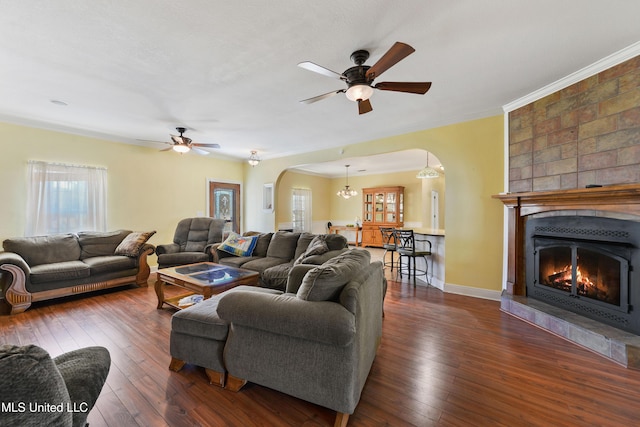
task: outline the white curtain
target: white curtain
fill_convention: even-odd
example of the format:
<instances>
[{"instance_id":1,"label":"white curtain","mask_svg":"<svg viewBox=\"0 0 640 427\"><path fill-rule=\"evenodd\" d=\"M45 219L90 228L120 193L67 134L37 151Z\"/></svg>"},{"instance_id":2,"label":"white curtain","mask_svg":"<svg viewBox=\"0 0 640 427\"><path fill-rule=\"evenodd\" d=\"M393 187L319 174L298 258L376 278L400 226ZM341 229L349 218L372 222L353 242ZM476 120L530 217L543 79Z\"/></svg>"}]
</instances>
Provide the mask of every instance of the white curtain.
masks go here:
<instances>
[{"instance_id":1,"label":"white curtain","mask_svg":"<svg viewBox=\"0 0 640 427\"><path fill-rule=\"evenodd\" d=\"M27 211L25 235L30 236L54 234L83 231L106 231L107 170L103 168L32 161L28 162L28 180Z\"/></svg>"},{"instance_id":2,"label":"white curtain","mask_svg":"<svg viewBox=\"0 0 640 427\"><path fill-rule=\"evenodd\" d=\"M311 232L312 219L311 210L311 203L312 199L311 190L307 189L294 188L292 194L293 226L294 232Z\"/></svg>"}]
</instances>

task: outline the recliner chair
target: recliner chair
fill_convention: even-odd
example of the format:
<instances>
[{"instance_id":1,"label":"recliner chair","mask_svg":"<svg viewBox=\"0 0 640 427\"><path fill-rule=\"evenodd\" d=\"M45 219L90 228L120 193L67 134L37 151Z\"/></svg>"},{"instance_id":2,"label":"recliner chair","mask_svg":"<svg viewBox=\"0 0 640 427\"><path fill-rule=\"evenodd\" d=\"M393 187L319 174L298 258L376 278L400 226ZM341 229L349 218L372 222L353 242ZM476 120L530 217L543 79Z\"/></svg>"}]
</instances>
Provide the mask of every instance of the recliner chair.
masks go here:
<instances>
[{"instance_id":1,"label":"recliner chair","mask_svg":"<svg viewBox=\"0 0 640 427\"><path fill-rule=\"evenodd\" d=\"M216 219L208 217L198 217L194 218L187 218L178 222L172 244L156 245L156 251L159 269L167 268L175 266L203 262L207 262L212 260L210 248L213 244L222 242L223 232L226 221L223 219Z\"/></svg>"}]
</instances>

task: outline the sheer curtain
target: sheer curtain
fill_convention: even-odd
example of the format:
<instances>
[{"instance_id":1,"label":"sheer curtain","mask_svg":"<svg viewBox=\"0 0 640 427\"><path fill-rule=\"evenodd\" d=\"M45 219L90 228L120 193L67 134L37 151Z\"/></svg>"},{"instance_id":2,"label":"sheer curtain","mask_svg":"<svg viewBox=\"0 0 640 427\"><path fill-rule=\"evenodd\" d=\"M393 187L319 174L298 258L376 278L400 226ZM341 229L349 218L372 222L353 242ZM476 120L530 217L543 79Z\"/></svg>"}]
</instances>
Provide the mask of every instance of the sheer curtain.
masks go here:
<instances>
[{"instance_id":1,"label":"sheer curtain","mask_svg":"<svg viewBox=\"0 0 640 427\"><path fill-rule=\"evenodd\" d=\"M28 172L27 213L25 232L26 236L54 234L83 231L106 231L107 170L104 168L33 161L28 161Z\"/></svg>"},{"instance_id":2,"label":"sheer curtain","mask_svg":"<svg viewBox=\"0 0 640 427\"><path fill-rule=\"evenodd\" d=\"M312 217L311 214L311 190L307 189L294 188L292 194L293 228L295 232L311 232Z\"/></svg>"}]
</instances>

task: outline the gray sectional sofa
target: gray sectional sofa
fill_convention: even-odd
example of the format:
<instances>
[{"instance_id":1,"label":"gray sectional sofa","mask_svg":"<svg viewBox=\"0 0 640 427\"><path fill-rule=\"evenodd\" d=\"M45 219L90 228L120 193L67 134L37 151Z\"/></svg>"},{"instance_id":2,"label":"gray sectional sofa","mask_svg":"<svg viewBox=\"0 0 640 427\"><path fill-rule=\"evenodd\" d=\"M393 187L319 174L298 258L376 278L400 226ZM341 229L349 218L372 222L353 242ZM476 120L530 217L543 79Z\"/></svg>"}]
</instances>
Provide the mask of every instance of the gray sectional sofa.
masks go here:
<instances>
[{"instance_id":1,"label":"gray sectional sofa","mask_svg":"<svg viewBox=\"0 0 640 427\"><path fill-rule=\"evenodd\" d=\"M4 252L0 252L0 284L11 314L23 312L34 302L119 286L134 284L146 286L150 271L146 257L154 252L154 246L145 242L156 232L139 233L128 230L119 230L112 232L84 232L56 235L6 239L3 243Z\"/></svg>"},{"instance_id":2,"label":"gray sectional sofa","mask_svg":"<svg viewBox=\"0 0 640 427\"><path fill-rule=\"evenodd\" d=\"M321 264L348 249L348 244L345 236L334 234L319 234L279 231L274 233L267 233L247 232L244 236L258 236L256 246L250 256L237 256L220 249L220 245L214 245L212 250L214 261L224 265L260 272L259 282L260 286L285 291L289 271L296 262L307 265L309 269ZM311 254L305 256L310 243L317 237L326 243L326 251L319 254Z\"/></svg>"},{"instance_id":3,"label":"gray sectional sofa","mask_svg":"<svg viewBox=\"0 0 640 427\"><path fill-rule=\"evenodd\" d=\"M170 340L171 370L179 371L187 362L204 367L211 382L233 391L239 391L247 380L337 411L336 425L344 426L357 405L381 340L384 295L387 289L381 261L370 263L370 254L364 249L347 250L318 266L293 265L290 269L285 291L247 286L240 286L173 314Z\"/></svg>"}]
</instances>

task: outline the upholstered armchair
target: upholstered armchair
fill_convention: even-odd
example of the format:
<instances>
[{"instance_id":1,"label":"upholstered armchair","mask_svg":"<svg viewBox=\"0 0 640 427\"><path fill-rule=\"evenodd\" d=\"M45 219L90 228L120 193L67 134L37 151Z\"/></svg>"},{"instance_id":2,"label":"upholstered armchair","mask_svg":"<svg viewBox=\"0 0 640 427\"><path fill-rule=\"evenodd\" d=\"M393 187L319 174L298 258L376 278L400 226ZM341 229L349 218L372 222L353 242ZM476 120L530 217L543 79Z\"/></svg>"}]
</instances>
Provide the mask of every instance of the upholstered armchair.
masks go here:
<instances>
[{"instance_id":1,"label":"upholstered armchair","mask_svg":"<svg viewBox=\"0 0 640 427\"><path fill-rule=\"evenodd\" d=\"M194 263L211 261L211 245L222 242L223 231L225 224L225 220L206 217L198 217L194 218L187 218L178 222L172 244L156 245L156 251L159 269Z\"/></svg>"},{"instance_id":2,"label":"upholstered armchair","mask_svg":"<svg viewBox=\"0 0 640 427\"><path fill-rule=\"evenodd\" d=\"M101 347L88 347L66 353L52 359L47 351L35 345L18 346L14 345L0 345L0 370L2 377L0 384L0 403L2 407L2 414L0 418L0 427L27 426L66 426L80 427L86 425L89 412L93 407L103 387L109 371L111 361L108 349Z\"/></svg>"}]
</instances>

